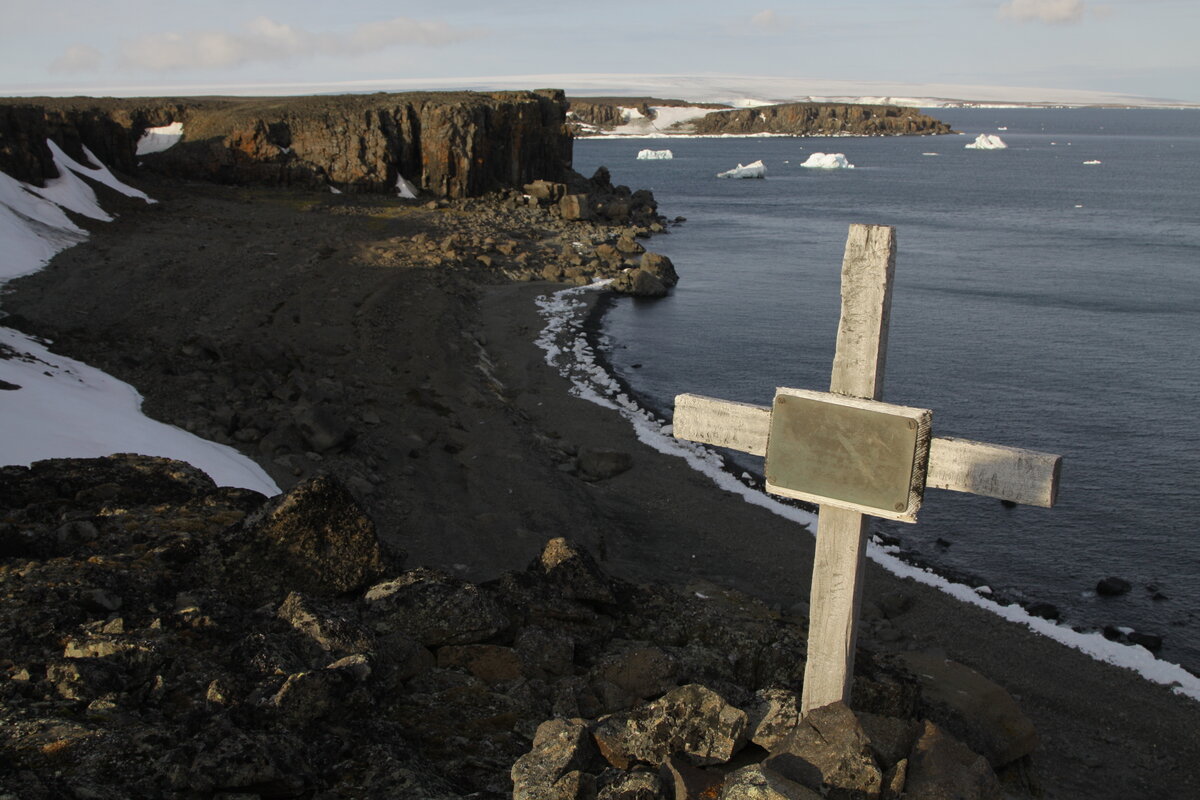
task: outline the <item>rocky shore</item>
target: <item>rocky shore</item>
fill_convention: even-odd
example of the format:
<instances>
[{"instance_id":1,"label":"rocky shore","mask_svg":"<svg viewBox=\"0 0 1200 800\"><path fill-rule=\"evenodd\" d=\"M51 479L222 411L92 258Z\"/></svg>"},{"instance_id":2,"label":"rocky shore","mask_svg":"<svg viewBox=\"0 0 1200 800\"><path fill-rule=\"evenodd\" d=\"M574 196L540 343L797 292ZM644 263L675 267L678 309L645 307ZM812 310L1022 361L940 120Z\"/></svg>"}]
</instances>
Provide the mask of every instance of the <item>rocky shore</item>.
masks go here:
<instances>
[{"instance_id":1,"label":"rocky shore","mask_svg":"<svg viewBox=\"0 0 1200 800\"><path fill-rule=\"evenodd\" d=\"M0 469L1 676L0 792L20 797L689 797L888 797L1187 797L1200 793L1200 710L1194 702L919 585L870 568L853 714L840 707L801 725L790 713L802 672L812 540L806 531L715 487L680 461L650 449L611 411L572 396L533 343L541 324L532 300L571 282L666 268L637 250L666 220L600 175L469 197L403 201L381 196L142 179L157 206L102 198L121 214L38 273L9 284L5 321L137 386L151 415L243 449L286 489L277 500L215 486L184 464L132 457ZM589 219L574 219L567 196L588 196Z\"/></svg>"}]
</instances>

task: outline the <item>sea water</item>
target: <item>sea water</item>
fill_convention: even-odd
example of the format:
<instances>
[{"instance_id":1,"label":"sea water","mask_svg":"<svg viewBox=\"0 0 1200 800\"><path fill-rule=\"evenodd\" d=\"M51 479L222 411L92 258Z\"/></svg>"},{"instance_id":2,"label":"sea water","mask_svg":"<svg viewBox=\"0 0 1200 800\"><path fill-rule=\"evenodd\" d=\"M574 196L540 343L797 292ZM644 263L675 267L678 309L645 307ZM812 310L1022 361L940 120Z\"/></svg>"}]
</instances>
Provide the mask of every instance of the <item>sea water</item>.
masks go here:
<instances>
[{"instance_id":1,"label":"sea water","mask_svg":"<svg viewBox=\"0 0 1200 800\"><path fill-rule=\"evenodd\" d=\"M619 301L606 313L602 346L613 369L646 407L668 419L674 394L685 392L769 405L776 386L827 389L838 322L840 266L848 225L858 222L896 226L899 243L883 399L934 410L934 433L1064 455L1059 503L1052 509L1005 506L993 499L942 491L928 491L918 525L873 521L873 530L898 539L905 556L1006 601L1051 603L1061 611L1061 625L1083 630L1130 629L1164 637L1160 658L1200 671L1200 347L1200 110L1034 109L938 109L929 111L965 134L934 137L671 139L672 160L638 161L645 140L585 139L575 143L575 167L585 175L605 164L615 182L653 190L664 215L688 219L647 244L672 259L682 279L668 299ZM716 173L761 159L768 170L766 179L717 180ZM843 153L853 169L810 169L799 166L814 153ZM1098 597L1095 584L1107 575L1126 579L1134 588L1122 597ZM981 133L998 135L1006 150L965 149ZM740 469L761 470L761 459L739 458Z\"/></svg>"}]
</instances>

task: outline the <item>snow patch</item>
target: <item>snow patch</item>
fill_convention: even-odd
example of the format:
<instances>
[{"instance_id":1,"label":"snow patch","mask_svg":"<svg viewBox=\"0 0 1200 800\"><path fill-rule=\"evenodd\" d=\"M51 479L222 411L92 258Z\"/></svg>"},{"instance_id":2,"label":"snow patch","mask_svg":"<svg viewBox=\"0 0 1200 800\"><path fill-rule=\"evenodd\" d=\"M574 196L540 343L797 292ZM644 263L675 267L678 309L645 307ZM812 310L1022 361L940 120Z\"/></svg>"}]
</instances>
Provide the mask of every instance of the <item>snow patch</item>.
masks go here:
<instances>
[{"instance_id":1,"label":"snow patch","mask_svg":"<svg viewBox=\"0 0 1200 800\"><path fill-rule=\"evenodd\" d=\"M637 160L668 160L673 159L673 153L670 149L663 150L641 149L637 155Z\"/></svg>"},{"instance_id":2,"label":"snow patch","mask_svg":"<svg viewBox=\"0 0 1200 800\"><path fill-rule=\"evenodd\" d=\"M801 166L807 168L830 169L853 169L854 165L849 163L844 154L840 153L829 153L813 152Z\"/></svg>"},{"instance_id":3,"label":"snow patch","mask_svg":"<svg viewBox=\"0 0 1200 800\"><path fill-rule=\"evenodd\" d=\"M746 165L739 164L734 168L717 174L716 177L721 178L766 178L766 168L763 161L759 160Z\"/></svg>"},{"instance_id":4,"label":"snow patch","mask_svg":"<svg viewBox=\"0 0 1200 800\"><path fill-rule=\"evenodd\" d=\"M136 144L135 154L140 156L164 151L172 147L182 139L183 133L183 124L179 122L174 122L165 126L155 127L146 129Z\"/></svg>"},{"instance_id":5,"label":"snow patch","mask_svg":"<svg viewBox=\"0 0 1200 800\"><path fill-rule=\"evenodd\" d=\"M965 145L965 149L990 150L1006 149L1007 145L998 135L992 134L979 134L975 141L969 144Z\"/></svg>"},{"instance_id":6,"label":"snow patch","mask_svg":"<svg viewBox=\"0 0 1200 800\"><path fill-rule=\"evenodd\" d=\"M88 365L51 353L41 341L0 325L0 381L15 388L0 388L0 464L28 465L34 461L62 457L93 457L128 452L185 460L208 474L220 485L248 488L269 495L279 494L279 487L259 466L230 447L204 440L187 432L147 418L140 411L142 397L132 387ZM0 172L0 282L43 268L56 253L86 239L88 233L73 223L63 209L95 219L110 220L81 174L128 196L156 202L145 194L120 182L84 147L86 157L100 166L86 166L69 157L54 142L47 142L60 175L42 188L30 186Z\"/></svg>"},{"instance_id":7,"label":"snow patch","mask_svg":"<svg viewBox=\"0 0 1200 800\"><path fill-rule=\"evenodd\" d=\"M397 193L399 197L406 199L417 199L417 190L415 186L401 175L398 174L396 183Z\"/></svg>"},{"instance_id":8,"label":"snow patch","mask_svg":"<svg viewBox=\"0 0 1200 800\"><path fill-rule=\"evenodd\" d=\"M208 474L218 485L248 488L269 496L279 493L279 488L262 468L230 447L205 440L178 428L145 417L140 410L142 399L134 388L93 367L52 353L35 339L8 328L0 327L0 344L15 351L16 356L0 360L0 379L20 388L0 392L0 440L5 443L0 461L6 464L26 465L48 458L87 458L127 452L185 460Z\"/></svg>"}]
</instances>

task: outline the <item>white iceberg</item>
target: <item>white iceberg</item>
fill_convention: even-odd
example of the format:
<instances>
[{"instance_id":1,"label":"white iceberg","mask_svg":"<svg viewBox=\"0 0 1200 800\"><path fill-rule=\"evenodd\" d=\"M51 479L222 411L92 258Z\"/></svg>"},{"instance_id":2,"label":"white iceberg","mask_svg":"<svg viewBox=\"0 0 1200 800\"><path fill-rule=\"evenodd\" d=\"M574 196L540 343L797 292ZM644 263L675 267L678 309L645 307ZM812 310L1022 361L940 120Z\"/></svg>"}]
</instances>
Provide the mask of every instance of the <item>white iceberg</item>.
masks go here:
<instances>
[{"instance_id":1,"label":"white iceberg","mask_svg":"<svg viewBox=\"0 0 1200 800\"><path fill-rule=\"evenodd\" d=\"M663 150L641 149L637 155L637 160L666 160L673 159L673 155L672 151L668 149Z\"/></svg>"},{"instance_id":2,"label":"white iceberg","mask_svg":"<svg viewBox=\"0 0 1200 800\"><path fill-rule=\"evenodd\" d=\"M717 174L718 178L766 178L766 167L760 159L750 164L744 165L739 163L737 167Z\"/></svg>"},{"instance_id":3,"label":"white iceberg","mask_svg":"<svg viewBox=\"0 0 1200 800\"><path fill-rule=\"evenodd\" d=\"M965 145L965 149L991 150L1006 149L1007 145L999 136L992 134L979 134L975 141L969 144Z\"/></svg>"},{"instance_id":4,"label":"white iceberg","mask_svg":"<svg viewBox=\"0 0 1200 800\"><path fill-rule=\"evenodd\" d=\"M175 145L183 137L183 124L179 122L174 122L166 126L147 128L136 144L136 155L142 155L164 151Z\"/></svg>"},{"instance_id":5,"label":"white iceberg","mask_svg":"<svg viewBox=\"0 0 1200 800\"><path fill-rule=\"evenodd\" d=\"M1100 165L1102 162L1099 160L1088 160L1083 162L1084 165Z\"/></svg>"},{"instance_id":6,"label":"white iceberg","mask_svg":"<svg viewBox=\"0 0 1200 800\"><path fill-rule=\"evenodd\" d=\"M808 168L831 169L853 169L854 165L849 163L844 154L840 153L832 153L828 154L819 152L813 152L801 166Z\"/></svg>"}]
</instances>

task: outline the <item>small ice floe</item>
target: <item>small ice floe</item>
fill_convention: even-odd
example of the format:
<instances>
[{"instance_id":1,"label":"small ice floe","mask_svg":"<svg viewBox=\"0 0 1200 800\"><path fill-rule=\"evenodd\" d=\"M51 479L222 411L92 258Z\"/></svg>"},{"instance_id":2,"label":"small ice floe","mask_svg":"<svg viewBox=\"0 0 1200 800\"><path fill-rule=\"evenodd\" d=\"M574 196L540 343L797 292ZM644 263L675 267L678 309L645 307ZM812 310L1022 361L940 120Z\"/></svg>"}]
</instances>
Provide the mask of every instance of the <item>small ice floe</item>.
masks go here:
<instances>
[{"instance_id":1,"label":"small ice floe","mask_svg":"<svg viewBox=\"0 0 1200 800\"><path fill-rule=\"evenodd\" d=\"M175 145L183 137L183 124L179 122L174 122L165 126L155 127L146 129L136 144L135 155L142 155L164 151Z\"/></svg>"},{"instance_id":2,"label":"small ice floe","mask_svg":"<svg viewBox=\"0 0 1200 800\"><path fill-rule=\"evenodd\" d=\"M925 156L939 156L940 154L936 152L923 152L922 155Z\"/></svg>"},{"instance_id":3,"label":"small ice floe","mask_svg":"<svg viewBox=\"0 0 1200 800\"><path fill-rule=\"evenodd\" d=\"M840 153L829 153L813 152L801 166L806 168L827 169L853 169L854 165L849 163L844 154Z\"/></svg>"},{"instance_id":4,"label":"small ice floe","mask_svg":"<svg viewBox=\"0 0 1200 800\"><path fill-rule=\"evenodd\" d=\"M1076 204L1075 203L1074 208L1082 208L1085 206L1082 204Z\"/></svg>"},{"instance_id":5,"label":"small ice floe","mask_svg":"<svg viewBox=\"0 0 1200 800\"><path fill-rule=\"evenodd\" d=\"M965 145L965 149L990 150L1004 149L1008 146L999 136L992 134L979 134L975 141L969 144Z\"/></svg>"},{"instance_id":6,"label":"small ice floe","mask_svg":"<svg viewBox=\"0 0 1200 800\"><path fill-rule=\"evenodd\" d=\"M766 168L763 161L759 160L743 166L740 162L737 167L717 174L716 177L721 178L766 178Z\"/></svg>"},{"instance_id":7,"label":"small ice floe","mask_svg":"<svg viewBox=\"0 0 1200 800\"><path fill-rule=\"evenodd\" d=\"M1102 162L1099 160L1088 160L1083 162L1084 165L1100 165Z\"/></svg>"},{"instance_id":8,"label":"small ice floe","mask_svg":"<svg viewBox=\"0 0 1200 800\"><path fill-rule=\"evenodd\" d=\"M397 175L396 187L398 196L405 199L417 199L417 190L415 186L401 175Z\"/></svg>"},{"instance_id":9,"label":"small ice floe","mask_svg":"<svg viewBox=\"0 0 1200 800\"><path fill-rule=\"evenodd\" d=\"M999 131L1007 131L1009 127L1005 126L998 126L997 129Z\"/></svg>"},{"instance_id":10,"label":"small ice floe","mask_svg":"<svg viewBox=\"0 0 1200 800\"><path fill-rule=\"evenodd\" d=\"M663 150L641 149L637 155L637 160L668 160L673 159L673 155L672 151L668 149Z\"/></svg>"}]
</instances>

